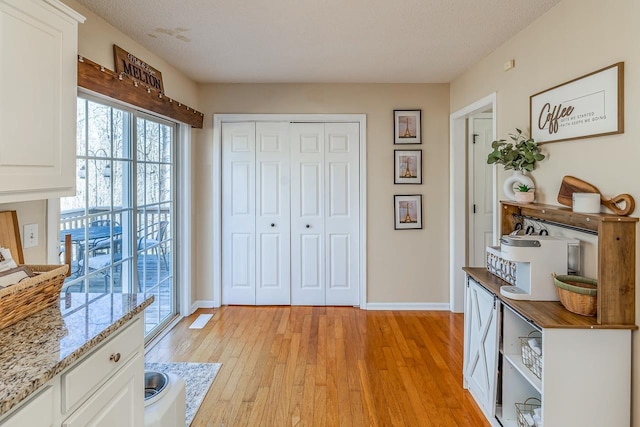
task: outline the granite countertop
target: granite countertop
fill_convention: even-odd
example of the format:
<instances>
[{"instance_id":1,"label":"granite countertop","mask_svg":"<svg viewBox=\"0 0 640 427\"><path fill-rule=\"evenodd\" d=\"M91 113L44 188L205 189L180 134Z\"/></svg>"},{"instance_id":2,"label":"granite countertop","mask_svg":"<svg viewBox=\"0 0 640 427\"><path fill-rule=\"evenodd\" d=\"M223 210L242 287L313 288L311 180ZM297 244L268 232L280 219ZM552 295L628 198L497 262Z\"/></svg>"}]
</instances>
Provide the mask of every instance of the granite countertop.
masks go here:
<instances>
[{"instance_id":1,"label":"granite countertop","mask_svg":"<svg viewBox=\"0 0 640 427\"><path fill-rule=\"evenodd\" d=\"M92 349L121 327L126 322L141 312L154 301L154 297L141 294L95 294L72 293L63 295L59 305L42 310L9 327L0 330L0 417L52 378Z\"/></svg>"}]
</instances>

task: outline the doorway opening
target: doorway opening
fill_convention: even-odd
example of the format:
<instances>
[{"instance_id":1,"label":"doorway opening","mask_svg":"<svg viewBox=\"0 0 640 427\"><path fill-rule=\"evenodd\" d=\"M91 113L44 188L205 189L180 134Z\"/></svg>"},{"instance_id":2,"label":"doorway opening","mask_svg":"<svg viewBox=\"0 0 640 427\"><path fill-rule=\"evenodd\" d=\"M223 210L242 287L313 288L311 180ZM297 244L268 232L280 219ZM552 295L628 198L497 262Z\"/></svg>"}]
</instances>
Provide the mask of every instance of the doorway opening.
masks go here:
<instances>
[{"instance_id":1,"label":"doorway opening","mask_svg":"<svg viewBox=\"0 0 640 427\"><path fill-rule=\"evenodd\" d=\"M468 126L469 118L485 112L491 111L491 140L496 140L496 92L485 97L455 112L450 115L450 306L452 312L464 312L464 273L461 269L468 264L469 256L469 224L473 209L469 202L469 174L471 161L468 145ZM492 244L496 241L498 228L497 215L498 196L497 191L497 170L494 165L491 175L491 188L482 190L491 194L490 200L493 206Z\"/></svg>"}]
</instances>

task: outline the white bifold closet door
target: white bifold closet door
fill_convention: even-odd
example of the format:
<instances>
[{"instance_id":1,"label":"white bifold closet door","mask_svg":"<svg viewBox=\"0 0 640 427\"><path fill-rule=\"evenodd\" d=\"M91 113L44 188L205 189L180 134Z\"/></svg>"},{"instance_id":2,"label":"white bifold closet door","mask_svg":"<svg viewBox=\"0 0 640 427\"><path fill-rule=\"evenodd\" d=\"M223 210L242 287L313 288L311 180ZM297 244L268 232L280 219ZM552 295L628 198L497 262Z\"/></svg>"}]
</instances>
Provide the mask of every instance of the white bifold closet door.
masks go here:
<instances>
[{"instance_id":1,"label":"white bifold closet door","mask_svg":"<svg viewBox=\"0 0 640 427\"><path fill-rule=\"evenodd\" d=\"M359 125L352 123L293 123L291 127L291 207L291 279L292 305L359 305Z\"/></svg>"},{"instance_id":2,"label":"white bifold closet door","mask_svg":"<svg viewBox=\"0 0 640 427\"><path fill-rule=\"evenodd\" d=\"M290 193L289 138L288 123L224 123L222 129L223 160L222 173L222 229L222 248L223 304L290 305Z\"/></svg>"},{"instance_id":3,"label":"white bifold closet door","mask_svg":"<svg viewBox=\"0 0 640 427\"><path fill-rule=\"evenodd\" d=\"M355 123L243 123L222 123L222 304L275 305L359 305L359 125Z\"/></svg>"}]
</instances>

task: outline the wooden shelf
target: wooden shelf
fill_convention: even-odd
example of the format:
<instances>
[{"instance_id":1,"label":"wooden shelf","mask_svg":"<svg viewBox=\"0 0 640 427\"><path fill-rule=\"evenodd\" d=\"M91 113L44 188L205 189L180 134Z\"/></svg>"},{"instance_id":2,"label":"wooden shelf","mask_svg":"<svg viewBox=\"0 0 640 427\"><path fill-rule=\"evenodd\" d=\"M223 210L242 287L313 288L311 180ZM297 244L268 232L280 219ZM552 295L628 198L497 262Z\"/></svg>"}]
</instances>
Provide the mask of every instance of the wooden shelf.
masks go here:
<instances>
[{"instance_id":1,"label":"wooden shelf","mask_svg":"<svg viewBox=\"0 0 640 427\"><path fill-rule=\"evenodd\" d=\"M593 329L629 329L634 330L639 328L634 324L598 324L596 317L590 317L578 315L570 312L563 307L560 302L554 301L537 301L515 300L507 298L500 294L500 287L509 284L489 272L485 268L475 267L462 268L468 275L474 279L506 305L510 307L515 311L519 313L534 325L540 328Z\"/></svg>"},{"instance_id":2,"label":"wooden shelf","mask_svg":"<svg viewBox=\"0 0 640 427\"><path fill-rule=\"evenodd\" d=\"M635 325L635 254L637 218L603 213L595 214L576 213L565 207L541 204L525 204L508 201L501 201L501 235L505 235L514 230L519 216L546 221L557 225L598 234L598 293L597 324L602 325Z\"/></svg>"}]
</instances>

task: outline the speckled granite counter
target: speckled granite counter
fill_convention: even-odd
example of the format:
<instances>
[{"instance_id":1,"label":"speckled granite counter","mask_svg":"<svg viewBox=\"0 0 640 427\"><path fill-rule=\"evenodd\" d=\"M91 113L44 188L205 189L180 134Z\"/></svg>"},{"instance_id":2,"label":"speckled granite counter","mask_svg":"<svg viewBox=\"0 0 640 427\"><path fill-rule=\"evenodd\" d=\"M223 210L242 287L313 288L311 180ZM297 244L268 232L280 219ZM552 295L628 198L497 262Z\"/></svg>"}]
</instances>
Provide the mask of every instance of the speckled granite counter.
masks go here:
<instances>
[{"instance_id":1,"label":"speckled granite counter","mask_svg":"<svg viewBox=\"0 0 640 427\"><path fill-rule=\"evenodd\" d=\"M7 412L18 403L97 345L153 302L153 296L146 297L141 294L77 294L71 293L60 301L60 307L54 307L43 310L7 328L0 330L0 415Z\"/></svg>"}]
</instances>

